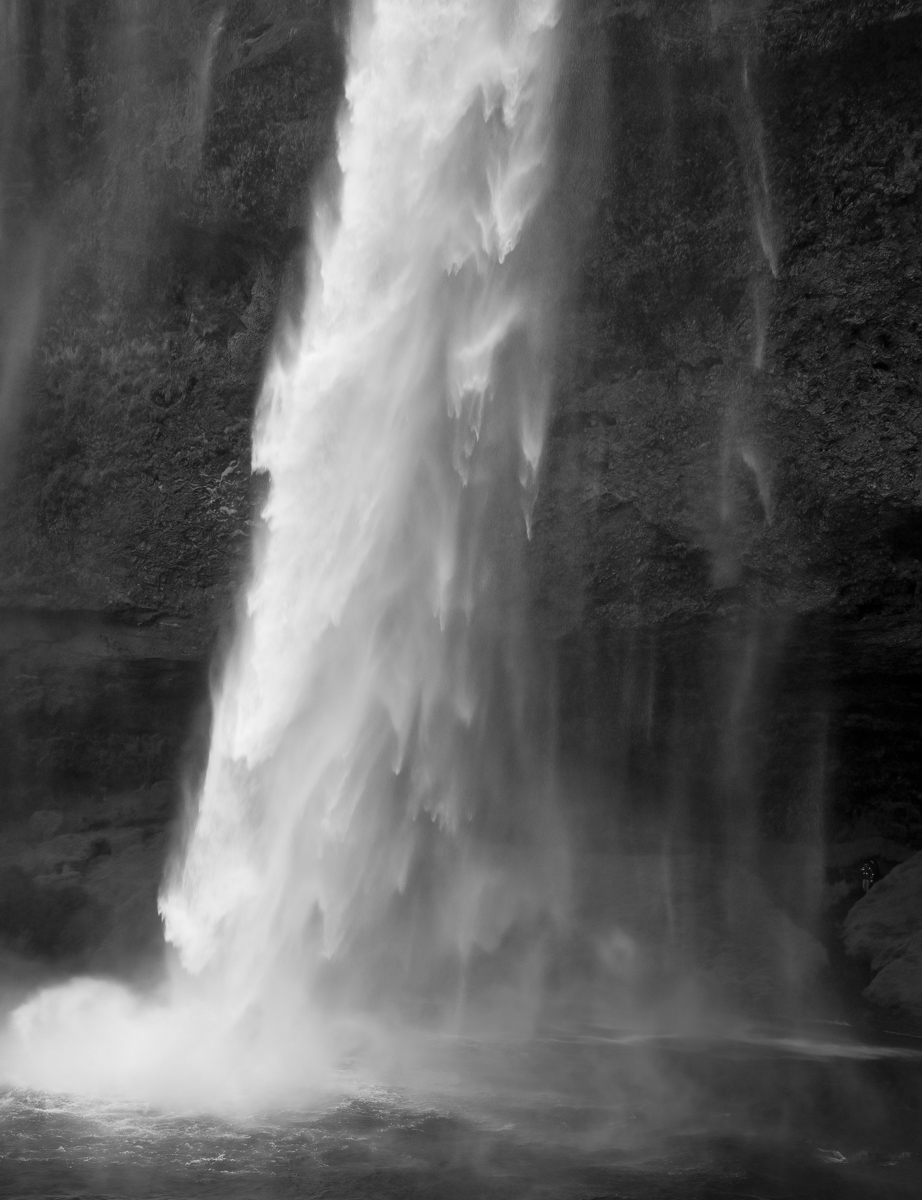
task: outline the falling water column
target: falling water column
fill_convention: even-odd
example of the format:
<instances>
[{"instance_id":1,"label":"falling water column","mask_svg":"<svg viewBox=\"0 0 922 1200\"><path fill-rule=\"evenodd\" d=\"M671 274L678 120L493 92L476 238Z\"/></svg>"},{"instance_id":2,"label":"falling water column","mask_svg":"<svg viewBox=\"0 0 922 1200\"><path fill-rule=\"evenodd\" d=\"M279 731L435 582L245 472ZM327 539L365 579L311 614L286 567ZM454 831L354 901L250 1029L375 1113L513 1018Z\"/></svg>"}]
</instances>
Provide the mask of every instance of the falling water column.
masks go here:
<instances>
[{"instance_id":1,"label":"falling water column","mask_svg":"<svg viewBox=\"0 0 922 1200\"><path fill-rule=\"evenodd\" d=\"M454 1013L478 990L494 1008L503 996L531 994L542 964L542 938L564 904L561 855L540 754L529 736L532 707L523 665L525 643L516 605L515 568L534 495L548 396L548 327L553 287L541 248L542 210L550 159L556 5L548 0L382 0L355 26L340 143L341 195L315 218L314 260L303 319L268 374L257 423L253 464L272 478L264 530L241 624L216 702L209 760L187 847L168 878L160 903L168 934L187 968L222 996L227 1018L278 1028L297 1017L304 1003Z\"/></svg>"}]
</instances>

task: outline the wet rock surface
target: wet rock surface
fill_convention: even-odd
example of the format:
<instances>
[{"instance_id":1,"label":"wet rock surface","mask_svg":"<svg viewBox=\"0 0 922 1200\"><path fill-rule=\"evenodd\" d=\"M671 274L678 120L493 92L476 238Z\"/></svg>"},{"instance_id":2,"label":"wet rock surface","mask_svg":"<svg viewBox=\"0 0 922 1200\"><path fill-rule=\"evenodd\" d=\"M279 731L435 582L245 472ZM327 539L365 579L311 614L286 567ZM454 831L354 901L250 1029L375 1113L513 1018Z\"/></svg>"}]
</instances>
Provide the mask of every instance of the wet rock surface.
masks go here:
<instances>
[{"instance_id":1,"label":"wet rock surface","mask_svg":"<svg viewBox=\"0 0 922 1200\"><path fill-rule=\"evenodd\" d=\"M849 911L844 924L844 941L848 954L867 960L875 975L863 994L882 1008L907 1010L922 1017L922 854L916 854L874 885Z\"/></svg>"},{"instance_id":2,"label":"wet rock surface","mask_svg":"<svg viewBox=\"0 0 922 1200\"><path fill-rule=\"evenodd\" d=\"M162 784L135 792L108 794L102 800L73 803L65 809L35 811L27 820L6 824L0 852L0 958L3 970L2 1006L14 1002L35 980L37 972L48 980L59 974L120 974L144 981L160 968L162 931L156 908L157 893L175 830L172 818L177 806L171 787Z\"/></svg>"},{"instance_id":3,"label":"wet rock surface","mask_svg":"<svg viewBox=\"0 0 922 1200\"><path fill-rule=\"evenodd\" d=\"M10 819L25 817L36 806L56 806L66 812L72 804L138 786L148 786L173 775L185 749L193 744L196 726L207 722L207 666L202 653L214 634L203 621L157 613L63 611L36 609L0 609L0 787L6 795L5 815ZM40 808L32 820L44 819Z\"/></svg>"},{"instance_id":4,"label":"wet rock surface","mask_svg":"<svg viewBox=\"0 0 922 1200\"><path fill-rule=\"evenodd\" d=\"M921 832L916 765L920 636L917 576L919 303L915 279L922 210L916 143L921 117L917 87L922 13L913 5L736 5L719 6L595 6L592 19L609 56L608 165L599 183L598 212L577 295L562 336L559 397L551 421L533 555L537 607L547 629L560 640L564 678L611 675L617 668L616 630L633 629L639 641L659 641L681 671L704 627L759 610L789 623L779 656L828 707L834 835L918 838ZM570 714L581 698L564 685L562 710ZM582 737L577 753L591 752L592 735Z\"/></svg>"},{"instance_id":5,"label":"wet rock surface","mask_svg":"<svg viewBox=\"0 0 922 1200\"><path fill-rule=\"evenodd\" d=\"M2 31L4 125L0 133L0 205L4 220L0 256L0 335L6 356L3 378L4 467L0 489L0 790L9 813L177 776L199 706L207 701L207 675L233 622L236 597L247 573L264 483L249 470L250 428L265 357L276 323L298 305L310 183L329 154L342 87L342 4L237 1L190 6L158 1L140 9L71 3L27 5Z\"/></svg>"}]
</instances>

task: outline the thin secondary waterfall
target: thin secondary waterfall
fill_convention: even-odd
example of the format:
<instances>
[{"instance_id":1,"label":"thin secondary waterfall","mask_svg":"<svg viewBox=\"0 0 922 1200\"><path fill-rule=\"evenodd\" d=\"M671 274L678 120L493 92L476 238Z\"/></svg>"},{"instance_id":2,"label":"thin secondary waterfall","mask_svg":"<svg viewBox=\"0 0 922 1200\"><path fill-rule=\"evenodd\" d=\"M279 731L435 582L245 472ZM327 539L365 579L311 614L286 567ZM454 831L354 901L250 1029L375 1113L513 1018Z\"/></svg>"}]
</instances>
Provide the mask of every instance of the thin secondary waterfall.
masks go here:
<instances>
[{"instance_id":1,"label":"thin secondary waterfall","mask_svg":"<svg viewBox=\"0 0 922 1200\"><path fill-rule=\"evenodd\" d=\"M369 24L356 26L339 155L343 186L336 218L318 219L316 255L303 324L269 373L257 426L253 462L271 476L265 533L239 636L216 705L209 763L189 843L161 898L167 934L190 971L219 970L240 1007L278 995L280 979L301 986L327 962L348 960L347 983L381 992L382 975L453 990L473 956L493 953L517 924L533 930L555 900L545 849L548 830L537 781L525 797L514 765L497 762L497 733L507 743L516 730L488 728L488 721L515 720L525 698L506 695L501 719L492 697L510 629L502 595L511 547L534 494L548 391L544 325L548 287L528 229L545 187L555 6L546 0L380 1ZM514 664L504 690L517 689Z\"/></svg>"}]
</instances>

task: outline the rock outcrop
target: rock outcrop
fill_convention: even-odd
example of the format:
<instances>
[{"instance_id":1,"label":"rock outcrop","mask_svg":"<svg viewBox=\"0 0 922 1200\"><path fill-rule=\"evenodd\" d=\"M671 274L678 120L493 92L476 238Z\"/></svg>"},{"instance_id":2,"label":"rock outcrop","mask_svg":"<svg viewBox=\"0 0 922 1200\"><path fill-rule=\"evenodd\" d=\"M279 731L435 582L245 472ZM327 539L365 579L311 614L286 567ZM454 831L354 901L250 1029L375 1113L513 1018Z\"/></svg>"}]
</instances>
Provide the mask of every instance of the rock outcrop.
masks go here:
<instances>
[{"instance_id":1,"label":"rock outcrop","mask_svg":"<svg viewBox=\"0 0 922 1200\"><path fill-rule=\"evenodd\" d=\"M849 954L867 961L875 974L863 995L880 1007L903 1009L922 1017L922 852L894 868L849 910L844 927L845 946Z\"/></svg>"}]
</instances>

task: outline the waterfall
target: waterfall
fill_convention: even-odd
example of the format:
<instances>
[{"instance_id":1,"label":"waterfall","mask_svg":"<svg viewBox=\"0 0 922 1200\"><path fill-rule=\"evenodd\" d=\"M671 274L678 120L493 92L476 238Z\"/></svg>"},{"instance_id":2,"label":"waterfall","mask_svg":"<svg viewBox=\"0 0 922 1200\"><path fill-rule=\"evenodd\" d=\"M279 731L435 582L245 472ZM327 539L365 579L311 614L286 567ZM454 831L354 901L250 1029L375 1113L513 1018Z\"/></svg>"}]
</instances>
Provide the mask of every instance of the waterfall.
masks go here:
<instances>
[{"instance_id":1,"label":"waterfall","mask_svg":"<svg viewBox=\"0 0 922 1200\"><path fill-rule=\"evenodd\" d=\"M545 1L513 4L474 0L426 4L383 0L369 26L355 30L339 156L343 184L336 219L317 218L316 260L303 322L268 375L257 424L253 464L271 477L264 536L238 641L216 703L210 758L189 843L160 900L168 937L193 973L219 963L240 1003L267 995L267 980L318 964L356 951L358 972L391 939L386 956L403 955L402 971L448 970L498 946L515 922L535 923L547 903L539 864L544 823L517 807L516 780L491 760L490 676L504 647L494 629L510 498L529 503L534 490L547 397L541 265L528 246L528 224L543 191L550 93L545 65L555 10Z\"/></svg>"},{"instance_id":2,"label":"waterfall","mask_svg":"<svg viewBox=\"0 0 922 1200\"><path fill-rule=\"evenodd\" d=\"M464 1027L470 1013L515 1016L538 994L546 941L565 904L563 856L542 746L532 738L542 701L529 676L517 571L533 503L548 400L552 279L539 218L547 194L557 15L554 0L377 0L372 12L358 5L340 133L336 195L318 202L304 311L268 371L255 425L254 468L269 475L270 487L236 640L216 695L208 763L183 847L167 876L159 902L167 935L183 965L170 1003L196 1013L181 1035L171 1032L169 1003L146 1036L198 1061L205 1042L244 1038L264 1065L272 1042L281 1058L320 1010L386 1015ZM103 1008L131 1045L134 1003L83 989L75 1001L83 1011ZM62 1017L47 997L18 1020L34 1044Z\"/></svg>"}]
</instances>

